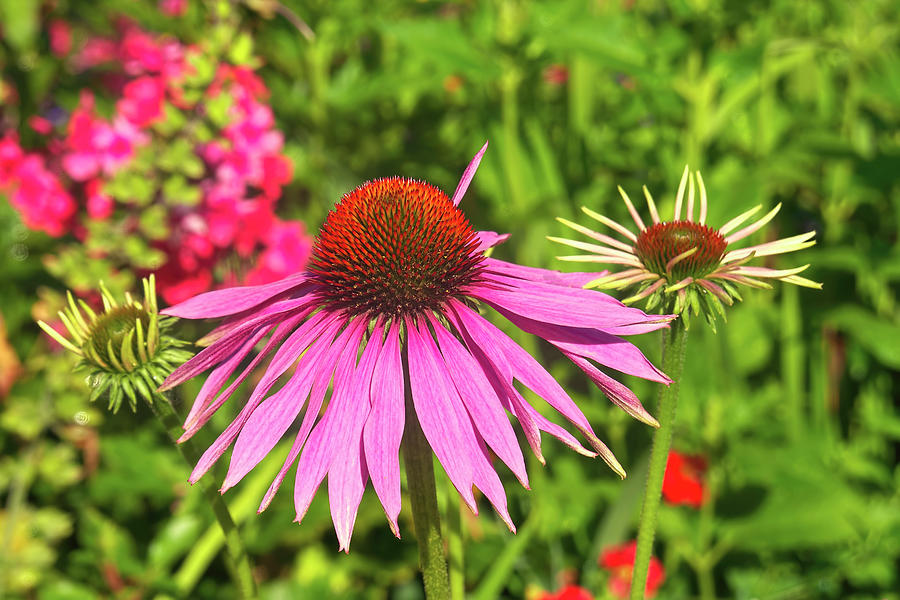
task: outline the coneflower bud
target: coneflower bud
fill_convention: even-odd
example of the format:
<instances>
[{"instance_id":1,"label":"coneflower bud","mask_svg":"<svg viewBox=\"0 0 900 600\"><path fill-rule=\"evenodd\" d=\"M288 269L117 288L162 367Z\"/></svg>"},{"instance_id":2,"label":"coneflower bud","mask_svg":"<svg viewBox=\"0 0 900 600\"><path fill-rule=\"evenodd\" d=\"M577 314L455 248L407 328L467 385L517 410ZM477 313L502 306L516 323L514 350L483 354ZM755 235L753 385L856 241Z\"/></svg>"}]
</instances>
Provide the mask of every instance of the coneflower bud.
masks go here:
<instances>
[{"instance_id":1,"label":"coneflower bud","mask_svg":"<svg viewBox=\"0 0 900 600\"><path fill-rule=\"evenodd\" d=\"M186 343L164 333L174 319L159 316L156 297L154 276L142 280L144 296L142 303L136 300L127 292L122 303L118 302L104 285L100 283L100 293L104 310L98 314L87 303L67 292L67 306L57 314L69 335L68 339L43 321L38 321L38 325L58 343L81 358L80 367L89 371L88 382L92 389L90 398L92 402L108 391L110 411L117 412L124 398L128 400L132 410L136 410L138 394L150 400L153 392L172 371L192 356L190 352L181 349Z\"/></svg>"}]
</instances>

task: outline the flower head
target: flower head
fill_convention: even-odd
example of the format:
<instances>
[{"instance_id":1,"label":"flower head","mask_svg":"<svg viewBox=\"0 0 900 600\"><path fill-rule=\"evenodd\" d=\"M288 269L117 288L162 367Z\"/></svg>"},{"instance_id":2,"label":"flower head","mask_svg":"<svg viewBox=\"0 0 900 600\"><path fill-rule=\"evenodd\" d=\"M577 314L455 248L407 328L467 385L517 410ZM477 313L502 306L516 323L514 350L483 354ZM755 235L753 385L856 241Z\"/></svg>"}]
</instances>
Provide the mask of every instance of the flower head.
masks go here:
<instances>
[{"instance_id":1,"label":"flower head","mask_svg":"<svg viewBox=\"0 0 900 600\"><path fill-rule=\"evenodd\" d=\"M705 490L704 477L707 467L706 460L701 456L690 456L681 454L674 451L670 451L663 481L662 494L666 501L672 504L684 504L699 508L705 502Z\"/></svg>"},{"instance_id":2,"label":"flower head","mask_svg":"<svg viewBox=\"0 0 900 600\"><path fill-rule=\"evenodd\" d=\"M38 321L38 325L58 343L81 358L81 367L90 370L89 381L93 389L90 398L92 402L105 392L109 394L109 409L116 413L124 399L128 400L133 411L137 408L137 393L148 399L153 390L178 366L190 357L192 353L179 349L186 344L164 333L174 319L159 316L156 300L154 277L143 280L144 300L139 303L126 292L124 302L119 303L101 283L100 287L104 310L98 314L87 303L80 299L76 302L71 292L67 292L68 306L57 314L71 337L67 338L43 321Z\"/></svg>"},{"instance_id":3,"label":"flower head","mask_svg":"<svg viewBox=\"0 0 900 600\"><path fill-rule=\"evenodd\" d=\"M621 336L665 328L672 316L650 316L599 292L581 289L592 274L560 272L524 267L485 256L484 251L508 236L474 230L458 206L486 148L486 143L466 170L452 198L428 183L397 177L368 182L343 197L327 216L314 245L308 268L275 283L207 292L163 312L183 318L223 318L224 322L202 341L210 345L173 374L162 387L169 388L212 368L186 420L184 439L193 436L269 353L269 365L238 416L201 458L190 478L196 482L234 442L223 491L233 486L264 458L300 416L299 431L282 469L259 507L265 510L293 463L298 462L294 493L297 521L302 519L326 474L333 519L341 548L347 550L360 499L369 478L396 535L400 500L399 452L408 402L428 442L464 501L477 513L472 487L477 485L512 531L504 490L490 457L492 452L527 486L526 465L507 414L516 416L534 453L542 460L540 433L547 432L581 454L601 457L622 477L624 470L562 387L532 356L478 312L479 305L490 306L521 329L544 338L577 364L617 404L644 423L657 424L630 390L600 370L595 363L666 384L670 380ZM513 382L529 387L578 430L590 447L533 408ZM226 383L255 346L267 338L262 349L226 388ZM275 384L288 372L292 376L278 389ZM330 383L331 393L326 410L321 411Z\"/></svg>"},{"instance_id":4,"label":"flower head","mask_svg":"<svg viewBox=\"0 0 900 600\"><path fill-rule=\"evenodd\" d=\"M754 258L788 253L814 245L814 231L791 237L739 249L731 248L734 244L764 227L780 211L781 203L753 224L737 229L761 209L760 205L740 215L717 229L706 225L707 193L700 172L691 173L686 166L678 189L672 221L661 221L653 199L645 185L643 189L653 222L646 226L625 191L618 189L638 229L636 233L603 215L584 207L584 212L621 236L625 241L600 233L560 217L560 222L600 243L596 244L556 237L550 240L591 253L582 255L560 256L561 260L622 265L629 268L594 279L586 287L615 290L639 286L635 294L623 301L627 305L647 298L647 310L657 309L687 316L689 308L696 314L703 313L714 328L716 313L724 317L723 303L729 305L741 298L737 288L739 284L757 288L771 288L766 279L779 279L787 283L819 289L821 284L799 276L809 265L783 270L745 265ZM698 194L699 189L699 214L695 221L694 210Z\"/></svg>"},{"instance_id":5,"label":"flower head","mask_svg":"<svg viewBox=\"0 0 900 600\"><path fill-rule=\"evenodd\" d=\"M623 545L606 549L601 555L598 561L601 567L607 570L610 574L608 588L611 595L617 598L627 598L631 587L632 574L636 551L636 542L632 541ZM665 571L660 561L655 557L651 557L649 565L645 594L645 598L653 598L665 579Z\"/></svg>"}]
</instances>

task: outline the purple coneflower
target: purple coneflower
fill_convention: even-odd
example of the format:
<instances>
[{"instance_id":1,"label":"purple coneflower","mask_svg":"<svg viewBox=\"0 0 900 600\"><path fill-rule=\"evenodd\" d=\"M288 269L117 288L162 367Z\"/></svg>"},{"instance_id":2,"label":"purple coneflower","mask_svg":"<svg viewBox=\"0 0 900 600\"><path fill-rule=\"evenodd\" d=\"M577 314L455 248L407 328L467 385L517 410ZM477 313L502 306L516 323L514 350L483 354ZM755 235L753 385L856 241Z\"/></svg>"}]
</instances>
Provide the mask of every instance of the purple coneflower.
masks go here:
<instances>
[{"instance_id":1,"label":"purple coneflower","mask_svg":"<svg viewBox=\"0 0 900 600\"><path fill-rule=\"evenodd\" d=\"M705 224L707 212L707 194L700 171L691 174L686 166L678 189L672 221L661 221L653 199L647 188L643 188L652 220L650 225L646 226L625 191L618 189L637 228L637 233L605 216L583 207L586 214L620 235L621 240L561 218L559 222L600 243L596 244L555 237L550 240L590 253L589 254L557 257L569 261L621 265L627 268L618 272L601 276L588 283L589 288L617 290L639 285L638 292L623 301L626 305L647 298L647 309L651 310L658 306L665 312L681 313L691 307L696 315L703 310L712 325L716 313L724 315L723 303L729 305L741 298L736 286L741 285L758 288L771 288L766 280L775 279L801 286L821 289L821 284L799 276L809 265L783 270L747 265L753 258L788 253L814 245L815 231L739 249L732 248L734 244L758 231L771 221L781 208L780 203L760 219L740 229L738 228L760 210L761 204L733 219L716 229ZM695 220L694 209L698 203L699 213Z\"/></svg>"},{"instance_id":2,"label":"purple coneflower","mask_svg":"<svg viewBox=\"0 0 900 600\"><path fill-rule=\"evenodd\" d=\"M525 462L507 413L515 415L533 452L542 462L540 433L545 431L581 454L601 457L623 478L624 470L562 387L534 358L478 312L478 305L490 306L521 329L546 339L574 362L619 406L644 423L658 425L629 389L600 370L594 363L653 381L670 382L635 346L618 337L665 328L672 317L646 314L601 293L580 288L597 274L565 273L521 266L485 256L484 251L508 237L474 230L458 206L487 147L487 143L467 167L452 198L427 183L396 177L368 182L340 199L319 232L308 269L276 283L204 293L163 312L180 318L224 318L224 322L204 339L211 344L166 379L167 389L212 368L187 418L183 440L193 436L267 355L272 355L264 374L237 417L205 453L190 476L192 483L202 476L233 442L234 448L222 491L232 487L267 455L305 409L293 446L259 509L266 509L294 461L298 462L294 493L297 520L302 520L318 487L327 476L331 512L341 549L347 549L361 496L370 478L395 535L401 503L399 449L404 429L406 401L411 403L424 435L461 497L476 512L473 484L482 491L511 530L515 530L507 510L505 491L491 461L491 451L528 487ZM523 397L514 380L532 390L570 422L593 448L587 450L573 434L544 417ZM226 382L248 354L268 336L262 349L223 392ZM277 380L290 371L289 380L270 395ZM332 389L326 409L322 409L329 383Z\"/></svg>"}]
</instances>

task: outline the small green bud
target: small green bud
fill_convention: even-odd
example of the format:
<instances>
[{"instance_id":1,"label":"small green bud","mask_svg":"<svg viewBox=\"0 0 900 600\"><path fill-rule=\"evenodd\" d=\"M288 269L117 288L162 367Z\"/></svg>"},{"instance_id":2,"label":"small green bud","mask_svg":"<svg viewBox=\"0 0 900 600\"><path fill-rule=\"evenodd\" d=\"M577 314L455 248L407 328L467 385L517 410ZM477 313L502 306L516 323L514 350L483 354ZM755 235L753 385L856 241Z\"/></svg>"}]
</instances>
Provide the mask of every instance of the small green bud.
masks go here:
<instances>
[{"instance_id":1,"label":"small green bud","mask_svg":"<svg viewBox=\"0 0 900 600\"><path fill-rule=\"evenodd\" d=\"M166 334L174 319L167 317L160 317L156 300L155 279L152 275L142 281L144 296L142 303L137 301L127 292L123 302L118 302L102 283L99 287L104 310L98 314L80 299L76 301L71 293L67 293L67 307L58 314L69 335L68 339L41 320L37 324L58 343L81 358L79 367L89 370L87 381L91 389L91 402L107 393L109 400L109 409L116 413L123 399L127 399L132 409L136 411L137 395L146 396L146 390L155 390L172 371L191 357L191 352L181 349L186 343Z\"/></svg>"}]
</instances>

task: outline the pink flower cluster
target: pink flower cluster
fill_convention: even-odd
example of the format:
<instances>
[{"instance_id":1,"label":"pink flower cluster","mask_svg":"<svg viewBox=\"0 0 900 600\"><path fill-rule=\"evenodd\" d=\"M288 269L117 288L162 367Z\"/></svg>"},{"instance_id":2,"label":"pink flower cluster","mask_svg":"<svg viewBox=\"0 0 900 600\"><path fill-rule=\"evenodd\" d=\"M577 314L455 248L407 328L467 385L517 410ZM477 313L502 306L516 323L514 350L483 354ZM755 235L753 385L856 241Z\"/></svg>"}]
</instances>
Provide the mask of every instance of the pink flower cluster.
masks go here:
<instances>
[{"instance_id":1,"label":"pink flower cluster","mask_svg":"<svg viewBox=\"0 0 900 600\"><path fill-rule=\"evenodd\" d=\"M39 154L25 152L19 144L18 136L14 133L8 133L0 138L0 191L8 195L11 203L21 214L24 224L31 229L41 230L53 236L59 236L65 233L71 225L76 211L76 203L57 177L48 169L45 159Z\"/></svg>"},{"instance_id":2,"label":"pink flower cluster","mask_svg":"<svg viewBox=\"0 0 900 600\"><path fill-rule=\"evenodd\" d=\"M103 82L116 99L111 117L98 116L92 92L84 91L76 108L70 113L62 139L50 137L41 152L25 152L12 132L0 138L0 190L7 193L28 227L56 236L72 233L81 238L87 233L83 220L122 222L133 236L140 213L147 206L128 197L115 197L108 184L115 175L133 171L145 179L157 171L147 171L146 162L164 154L168 145L187 140L203 167L185 177L183 184L199 195L199 202L178 201L165 197L161 174L149 201L166 206L169 234L151 244L167 258L156 270L160 292L167 302L176 303L213 287L217 279L235 283L257 284L277 280L303 267L310 252L311 240L301 223L281 221L274 212L283 187L292 177L292 163L282 153L284 140L275 124L266 86L248 66L219 64L211 81L197 81L193 60L212 61L201 49L164 37L151 35L129 22L122 22L118 39L92 38L70 54L74 69L88 70L101 64L118 68L104 71ZM209 133L202 138L176 129L173 139L160 134L173 114L181 121L202 127ZM223 260L236 254L243 263L254 265L240 275L221 273ZM54 126L41 116L28 121L37 133L52 134ZM228 107L224 119L212 119L207 107L214 102ZM58 54L69 53L68 44L58 43ZM55 37L69 37L57 23ZM144 161L135 160L144 151Z\"/></svg>"}]
</instances>

